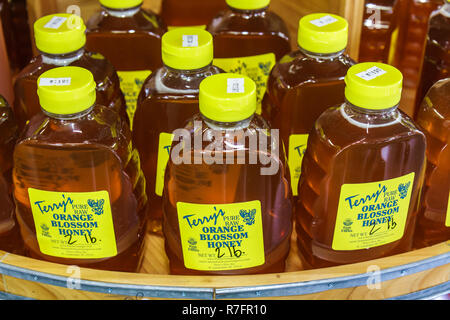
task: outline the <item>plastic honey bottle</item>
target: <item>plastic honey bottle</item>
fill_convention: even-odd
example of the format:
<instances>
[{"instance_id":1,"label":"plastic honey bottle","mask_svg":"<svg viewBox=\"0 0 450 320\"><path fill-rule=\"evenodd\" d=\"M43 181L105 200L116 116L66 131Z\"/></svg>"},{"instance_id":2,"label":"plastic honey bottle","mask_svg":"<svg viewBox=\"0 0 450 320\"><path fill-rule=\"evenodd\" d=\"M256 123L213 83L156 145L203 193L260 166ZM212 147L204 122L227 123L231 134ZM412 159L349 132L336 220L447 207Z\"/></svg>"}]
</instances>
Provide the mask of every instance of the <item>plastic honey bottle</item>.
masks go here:
<instances>
[{"instance_id":1,"label":"plastic honey bottle","mask_svg":"<svg viewBox=\"0 0 450 320\"><path fill-rule=\"evenodd\" d=\"M450 0L446 0L446 4L438 10L432 13L430 18L423 66L422 67L421 78L416 99L417 108L419 107L428 91L438 80L446 78L450 76Z\"/></svg>"},{"instance_id":2,"label":"plastic honey bottle","mask_svg":"<svg viewBox=\"0 0 450 320\"><path fill-rule=\"evenodd\" d=\"M0 66L1 70L0 77L0 94L10 103L12 103L14 98L12 85L12 81L10 65L7 52L6 44L4 38L4 33L2 25L0 23Z\"/></svg>"},{"instance_id":3,"label":"plastic honey bottle","mask_svg":"<svg viewBox=\"0 0 450 320\"><path fill-rule=\"evenodd\" d=\"M269 76L266 94L263 101L262 116L270 122L271 127L279 129L282 140L287 151L293 194L297 197L297 187L301 172L301 165L308 139L308 134L312 129L317 118L327 109L345 101L345 84L344 79L349 68L355 63L349 56L344 53L348 40L348 23L344 18L334 15L321 13L304 16L299 22L298 41L299 49L284 57L274 68Z\"/></svg>"},{"instance_id":4,"label":"plastic honey bottle","mask_svg":"<svg viewBox=\"0 0 450 320\"><path fill-rule=\"evenodd\" d=\"M291 51L291 47L289 33L284 21L268 8L271 0L225 0L230 9L221 12L212 20L207 29L214 36L214 64L227 72L237 73L248 76L254 80L257 85L257 97L258 101L257 114L261 114L261 102L265 93L268 76L275 63Z\"/></svg>"},{"instance_id":5,"label":"plastic honey bottle","mask_svg":"<svg viewBox=\"0 0 450 320\"><path fill-rule=\"evenodd\" d=\"M15 144L18 137L18 128L15 122L12 110L4 98L0 96L0 180L0 199L1 203L0 210L0 249L11 253L20 254L25 254L24 246L20 234L18 225L15 214L15 207L12 192L13 190L12 177L13 157L12 157Z\"/></svg>"},{"instance_id":6,"label":"plastic honey bottle","mask_svg":"<svg viewBox=\"0 0 450 320\"><path fill-rule=\"evenodd\" d=\"M329 266L360 262L400 253L411 249L420 193L424 179L426 142L424 135L407 116L398 110L402 89L402 75L394 66L378 63L361 63L350 68L346 77L346 103L338 107L330 108L319 117L314 128L311 132L303 162L301 178L299 184L299 200L296 207L296 221L297 241L305 267L319 268Z\"/></svg>"},{"instance_id":7,"label":"plastic honey bottle","mask_svg":"<svg viewBox=\"0 0 450 320\"><path fill-rule=\"evenodd\" d=\"M172 143L172 132L179 128L183 128L187 120L199 112L198 105L198 92L201 81L207 77L223 71L212 65L213 57L213 40L211 34L204 30L193 28L177 28L166 33L162 39L162 57L164 66L156 70L145 82L140 94L134 119L133 142L139 152L143 171L146 177L148 198L152 204L149 208L149 215L150 219L149 230L160 234L161 229L162 209L162 194L163 190L165 169L170 152L170 147Z\"/></svg>"},{"instance_id":8,"label":"plastic honey bottle","mask_svg":"<svg viewBox=\"0 0 450 320\"><path fill-rule=\"evenodd\" d=\"M161 15L164 22L170 27L193 26L205 28L212 19L222 10L226 10L226 4L225 0L191 0L187 1L171 0L162 0Z\"/></svg>"},{"instance_id":9,"label":"plastic honey bottle","mask_svg":"<svg viewBox=\"0 0 450 320\"><path fill-rule=\"evenodd\" d=\"M282 148L279 148L279 140L275 137L264 119L256 113L256 85L250 78L237 74L224 73L206 78L200 85L199 101L200 113L191 118L186 126L175 134L165 178L165 187L163 195L163 230L166 250L170 263L171 274L245 274L279 272L284 271L285 261L289 251L292 226L292 200L287 169Z\"/></svg>"},{"instance_id":10,"label":"plastic honey bottle","mask_svg":"<svg viewBox=\"0 0 450 320\"><path fill-rule=\"evenodd\" d=\"M444 4L445 0L399 0L402 2L398 8L399 27L398 32L395 36L394 46L391 53L389 64L393 65L399 69L404 76L404 88L414 96L419 83L422 64L430 14L440 6Z\"/></svg>"},{"instance_id":11,"label":"plastic honey bottle","mask_svg":"<svg viewBox=\"0 0 450 320\"><path fill-rule=\"evenodd\" d=\"M26 126L15 147L13 176L15 188L14 193L17 206L17 215L23 239L31 257L58 263L108 270L136 272L142 259L146 207L145 180L139 166L137 151L131 146L131 132L125 121L109 108L96 104L96 87L92 73L83 68L70 66L52 69L42 74L38 80L38 95L43 112L34 116Z\"/></svg>"},{"instance_id":12,"label":"plastic honey bottle","mask_svg":"<svg viewBox=\"0 0 450 320\"><path fill-rule=\"evenodd\" d=\"M362 28L358 62L379 62L388 63L391 50L391 44L396 45L391 41L396 39L396 34L398 33L399 11L399 7L401 0L365 0L365 8Z\"/></svg>"},{"instance_id":13,"label":"plastic honey bottle","mask_svg":"<svg viewBox=\"0 0 450 320\"><path fill-rule=\"evenodd\" d=\"M88 20L87 25L87 49L103 54L108 59L109 59L118 71L122 89L127 103L127 110L131 123L133 119L139 93L144 82L151 72L162 66L161 55L161 37L166 32L166 28L160 17L152 12L142 9L143 0L100 0L103 9Z\"/></svg>"},{"instance_id":14,"label":"plastic honey bottle","mask_svg":"<svg viewBox=\"0 0 450 320\"><path fill-rule=\"evenodd\" d=\"M86 28L81 18L75 15L67 14L56 14L43 17L37 20L34 25L35 44L40 54L33 58L30 62L18 75L14 85L15 98L14 109L19 127L22 129L33 116L41 111L37 90L37 79L45 72L51 69L64 66L76 66L88 69L94 76L97 87L97 102L114 110L127 120L125 100L120 88L119 78L112 64L99 54L85 50L86 37L85 32Z\"/></svg>"},{"instance_id":15,"label":"plastic honey bottle","mask_svg":"<svg viewBox=\"0 0 450 320\"><path fill-rule=\"evenodd\" d=\"M427 140L427 168L424 187L418 219L415 234L415 239L414 243L415 247L423 247L428 246L445 241L450 239L450 125L450 77L439 81L430 89L422 104L417 116L417 123L425 133Z\"/></svg>"}]
</instances>

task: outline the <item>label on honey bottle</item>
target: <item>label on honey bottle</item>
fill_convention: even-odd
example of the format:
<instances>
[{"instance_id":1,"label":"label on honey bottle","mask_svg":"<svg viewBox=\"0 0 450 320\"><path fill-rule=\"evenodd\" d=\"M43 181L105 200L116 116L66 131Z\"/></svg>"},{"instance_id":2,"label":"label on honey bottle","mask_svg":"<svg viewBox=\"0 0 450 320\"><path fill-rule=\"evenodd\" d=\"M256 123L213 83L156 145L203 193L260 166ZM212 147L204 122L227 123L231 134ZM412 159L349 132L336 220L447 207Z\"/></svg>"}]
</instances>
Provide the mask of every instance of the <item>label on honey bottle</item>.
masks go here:
<instances>
[{"instance_id":1,"label":"label on honey bottle","mask_svg":"<svg viewBox=\"0 0 450 320\"><path fill-rule=\"evenodd\" d=\"M175 135L167 133L161 132L159 138L159 146L158 151L157 168L156 175L155 192L158 196L162 196L164 185L164 180L165 172L170 156L170 150L174 136Z\"/></svg>"},{"instance_id":2,"label":"label on honey bottle","mask_svg":"<svg viewBox=\"0 0 450 320\"><path fill-rule=\"evenodd\" d=\"M127 106L127 111L130 121L130 128L132 129L133 122L134 116L136 110L138 97L144 82L152 72L148 70L144 70L142 71L117 71L119 78L120 82L120 86L125 98Z\"/></svg>"},{"instance_id":3,"label":"label on honey bottle","mask_svg":"<svg viewBox=\"0 0 450 320\"><path fill-rule=\"evenodd\" d=\"M447 206L447 210L445 224L446 227L450 227L450 194L449 192L449 197Z\"/></svg>"},{"instance_id":4,"label":"label on honey bottle","mask_svg":"<svg viewBox=\"0 0 450 320\"><path fill-rule=\"evenodd\" d=\"M236 270L258 266L265 263L261 207L260 200L240 203L224 204L198 204L178 202L177 208L184 262L186 268L205 271Z\"/></svg>"},{"instance_id":5,"label":"label on honey bottle","mask_svg":"<svg viewBox=\"0 0 450 320\"><path fill-rule=\"evenodd\" d=\"M213 64L227 72L232 73L236 73L247 76L254 80L257 86L257 114L261 114L261 103L265 94L267 86L267 83L270 73L276 62L276 57L274 53L270 53L266 54L246 57L232 58L215 58Z\"/></svg>"},{"instance_id":6,"label":"label on honey bottle","mask_svg":"<svg viewBox=\"0 0 450 320\"><path fill-rule=\"evenodd\" d=\"M117 256L117 250L112 216L109 195L107 191L87 192L52 192L29 188L28 191L31 208L36 228L36 234L40 250L44 254L57 257L76 259L97 259Z\"/></svg>"},{"instance_id":7,"label":"label on honey bottle","mask_svg":"<svg viewBox=\"0 0 450 320\"><path fill-rule=\"evenodd\" d=\"M303 158L306 150L309 134L294 134L289 137L289 146L288 163L290 171L292 191L294 196L298 196L298 185L301 173L301 169Z\"/></svg>"},{"instance_id":8,"label":"label on honey bottle","mask_svg":"<svg viewBox=\"0 0 450 320\"><path fill-rule=\"evenodd\" d=\"M396 241L403 237L408 214L414 179L414 172L400 177L388 180L370 183L348 184L342 185L340 195L332 246L333 250L355 250L366 249L382 245Z\"/></svg>"}]
</instances>

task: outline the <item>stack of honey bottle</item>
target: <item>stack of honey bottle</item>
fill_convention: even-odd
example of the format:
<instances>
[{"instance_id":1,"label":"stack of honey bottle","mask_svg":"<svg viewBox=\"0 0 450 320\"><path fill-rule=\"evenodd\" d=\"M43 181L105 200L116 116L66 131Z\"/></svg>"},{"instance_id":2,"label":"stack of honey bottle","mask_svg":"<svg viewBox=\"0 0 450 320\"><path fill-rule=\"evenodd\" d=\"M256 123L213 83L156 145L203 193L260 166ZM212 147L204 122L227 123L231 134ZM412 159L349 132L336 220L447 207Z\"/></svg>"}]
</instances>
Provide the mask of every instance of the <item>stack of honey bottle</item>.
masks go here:
<instances>
[{"instance_id":1,"label":"stack of honey bottle","mask_svg":"<svg viewBox=\"0 0 450 320\"><path fill-rule=\"evenodd\" d=\"M150 259L161 252L144 252L144 241L148 233L164 239L171 274L247 274L283 272L294 236L305 269L354 263L397 254L450 239L450 152L449 148L450 94L450 5L449 1L431 14L418 97L421 103L413 119L399 108L406 77L392 61L401 56L394 48L408 49L401 45L402 8L415 9L404 1L367 1L367 8L383 7L388 27L379 32L365 21L359 64L347 55L349 24L344 18L330 13L313 13L299 19L296 50L291 50L291 37L283 20L270 9L270 0L163 1L161 16L142 8L142 0L100 0L101 10L86 22L74 14L55 14L43 17L34 22L34 41L39 53L15 78L14 86L6 86L12 76L0 81L2 92L14 107L12 111L5 99L0 100L2 141L2 209L0 213L0 249L53 262L107 270L139 272L144 253ZM8 63L7 51L0 49L0 63Z\"/></svg>"}]
</instances>

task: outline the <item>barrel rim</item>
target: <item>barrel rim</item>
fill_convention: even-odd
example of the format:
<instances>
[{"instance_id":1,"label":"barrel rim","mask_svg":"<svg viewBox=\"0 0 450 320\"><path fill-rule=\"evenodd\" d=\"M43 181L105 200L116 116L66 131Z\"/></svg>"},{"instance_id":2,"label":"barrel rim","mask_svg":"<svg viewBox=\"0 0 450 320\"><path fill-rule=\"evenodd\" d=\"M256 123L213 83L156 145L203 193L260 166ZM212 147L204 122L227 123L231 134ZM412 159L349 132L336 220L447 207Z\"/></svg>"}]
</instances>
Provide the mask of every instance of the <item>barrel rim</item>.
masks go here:
<instances>
[{"instance_id":1,"label":"barrel rim","mask_svg":"<svg viewBox=\"0 0 450 320\"><path fill-rule=\"evenodd\" d=\"M219 282L215 283L213 279L228 279L240 276L207 276L208 281L200 282L207 285L200 285L193 287L186 286L191 282L185 280L194 276L179 276L171 275L159 278L158 275L141 273L133 275L132 281L162 279L176 280L176 285L158 285L116 282L96 280L79 279L75 288L77 290L123 296L174 299L196 299L207 300L284 297L311 294L336 289L355 287L367 284L372 274L369 272L339 276L285 283L257 285L262 278L257 276L246 276L255 281L255 285L235 286L226 285L218 286ZM381 267L379 271L380 283L445 265L450 263L450 240L429 248L438 248L441 253L433 256L425 249L413 251L395 256L401 260L407 255L411 255L414 260L408 263L389 267ZM8 257L19 257L29 261L34 259L23 257L0 251L0 273L15 278L51 285L68 288L68 280L72 278L54 273L34 270L23 265L15 265L8 261ZM371 265L386 266L386 260L393 256L345 266L352 270L358 270L357 265ZM342 266L329 268L317 269L328 274L342 274ZM51 271L53 267L66 268L69 266L55 264L43 261L37 261L43 265L47 265ZM303 271L281 273L290 277L300 277ZM117 274L118 278L126 273L112 273Z\"/></svg>"}]
</instances>

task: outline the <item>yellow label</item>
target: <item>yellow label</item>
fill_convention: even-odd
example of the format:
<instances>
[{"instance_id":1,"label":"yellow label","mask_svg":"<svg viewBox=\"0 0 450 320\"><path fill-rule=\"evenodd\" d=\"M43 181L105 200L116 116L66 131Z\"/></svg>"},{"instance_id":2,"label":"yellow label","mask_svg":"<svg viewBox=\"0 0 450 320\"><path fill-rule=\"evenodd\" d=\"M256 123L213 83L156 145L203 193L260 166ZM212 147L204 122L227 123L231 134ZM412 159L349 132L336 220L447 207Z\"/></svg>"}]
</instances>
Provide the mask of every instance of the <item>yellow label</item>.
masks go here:
<instances>
[{"instance_id":1,"label":"yellow label","mask_svg":"<svg viewBox=\"0 0 450 320\"><path fill-rule=\"evenodd\" d=\"M148 69L143 71L117 71L119 77L121 89L125 97L126 102L127 106L127 111L130 121L130 128L132 128L133 120L137 105L137 101L143 84L148 77L152 73Z\"/></svg>"},{"instance_id":2,"label":"yellow label","mask_svg":"<svg viewBox=\"0 0 450 320\"><path fill-rule=\"evenodd\" d=\"M31 208L36 228L36 233L40 251L47 255L64 258L81 259L97 259L117 256L117 250L112 216L109 195L107 191L88 192L84 193L67 192L56 192L46 191L29 188L28 190Z\"/></svg>"},{"instance_id":3,"label":"yellow label","mask_svg":"<svg viewBox=\"0 0 450 320\"><path fill-rule=\"evenodd\" d=\"M161 132L159 138L159 143L157 163L156 179L155 188L155 192L158 196L162 196L164 185L164 179L166 167L170 157L170 150L174 135L172 134Z\"/></svg>"},{"instance_id":4,"label":"yellow label","mask_svg":"<svg viewBox=\"0 0 450 320\"><path fill-rule=\"evenodd\" d=\"M383 181L369 183L353 184L342 184L337 215L332 246L333 250L355 250L371 248L396 241L403 237L406 222L408 213L414 178L414 172L400 177Z\"/></svg>"},{"instance_id":5,"label":"yellow label","mask_svg":"<svg viewBox=\"0 0 450 320\"><path fill-rule=\"evenodd\" d=\"M265 263L261 207L260 201L245 202L230 204L197 204L178 202L177 207L181 238L184 262L186 268L206 271L235 270L253 267L261 265Z\"/></svg>"},{"instance_id":6,"label":"yellow label","mask_svg":"<svg viewBox=\"0 0 450 320\"><path fill-rule=\"evenodd\" d=\"M227 72L236 73L247 76L254 80L257 86L257 114L261 114L261 103L265 94L267 86L267 83L270 73L276 62L276 57L274 53L269 53L261 55L235 58L226 58L214 59L214 65L222 69Z\"/></svg>"},{"instance_id":7,"label":"yellow label","mask_svg":"<svg viewBox=\"0 0 450 320\"><path fill-rule=\"evenodd\" d=\"M289 137L289 146L288 163L290 171L292 192L294 196L298 196L298 185L301 173L301 167L304 155L306 150L308 138L309 134L294 134Z\"/></svg>"},{"instance_id":8,"label":"yellow label","mask_svg":"<svg viewBox=\"0 0 450 320\"><path fill-rule=\"evenodd\" d=\"M446 227L450 227L450 194L449 192L449 197L447 206L447 210L445 224Z\"/></svg>"},{"instance_id":9,"label":"yellow label","mask_svg":"<svg viewBox=\"0 0 450 320\"><path fill-rule=\"evenodd\" d=\"M192 28L196 28L204 30L206 30L207 26L208 25L196 25L192 26L168 26L168 31L169 31L179 28L187 27Z\"/></svg>"}]
</instances>

